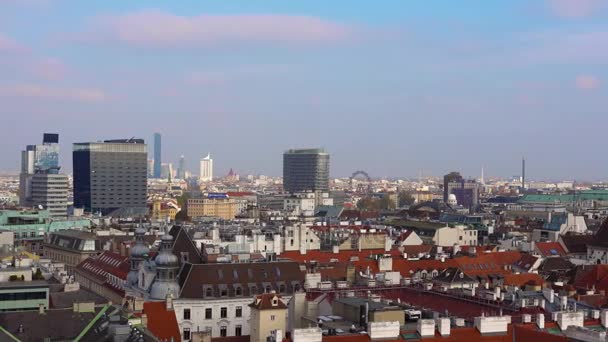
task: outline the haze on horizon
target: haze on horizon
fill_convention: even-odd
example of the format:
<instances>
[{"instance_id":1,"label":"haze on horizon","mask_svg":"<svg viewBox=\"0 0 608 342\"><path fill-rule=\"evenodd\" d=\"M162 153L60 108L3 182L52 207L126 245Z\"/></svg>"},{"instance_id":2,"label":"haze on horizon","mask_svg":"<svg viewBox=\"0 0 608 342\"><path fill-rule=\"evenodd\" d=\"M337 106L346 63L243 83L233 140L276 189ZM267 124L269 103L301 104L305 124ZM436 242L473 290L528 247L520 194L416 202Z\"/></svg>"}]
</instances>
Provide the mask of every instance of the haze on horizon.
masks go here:
<instances>
[{"instance_id":1,"label":"haze on horizon","mask_svg":"<svg viewBox=\"0 0 608 342\"><path fill-rule=\"evenodd\" d=\"M414 177L421 173L438 176L456 169L466 177L478 177L483 164L488 177L519 175L521 157L526 156L528 178L594 180L608 178L608 160L605 156L608 99L606 85L608 77L608 0L465 1L449 6L447 1L359 0L323 0L130 1L0 0L0 114L3 129L0 138L0 171L18 171L21 151L27 144L40 143L43 131L60 133L62 168L71 170L71 143L131 137L143 137L150 146L153 132L163 133L163 161L176 163L180 155L185 154L189 168L196 172L199 159L211 151L218 176L232 168L241 174L281 175L283 150L300 147L324 147L331 155L331 176L347 176L356 170L365 170L373 177Z\"/></svg>"}]
</instances>

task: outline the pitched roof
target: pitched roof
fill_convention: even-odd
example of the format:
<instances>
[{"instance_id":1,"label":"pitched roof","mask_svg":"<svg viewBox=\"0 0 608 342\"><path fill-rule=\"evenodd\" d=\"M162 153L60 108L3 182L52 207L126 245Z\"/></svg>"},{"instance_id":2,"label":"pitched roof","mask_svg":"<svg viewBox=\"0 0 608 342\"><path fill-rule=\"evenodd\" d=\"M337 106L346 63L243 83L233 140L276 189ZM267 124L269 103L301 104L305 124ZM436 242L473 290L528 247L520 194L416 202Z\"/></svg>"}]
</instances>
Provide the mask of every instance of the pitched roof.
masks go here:
<instances>
[{"instance_id":1,"label":"pitched roof","mask_svg":"<svg viewBox=\"0 0 608 342\"><path fill-rule=\"evenodd\" d=\"M50 310L41 315L38 311L28 311L6 312L0 313L0 326L22 341L42 341L47 337L54 341L57 340L74 340L94 318L101 309L96 307L95 312L77 313L70 308L66 309ZM19 334L19 326L23 324L23 332Z\"/></svg>"},{"instance_id":2,"label":"pitched roof","mask_svg":"<svg viewBox=\"0 0 608 342\"><path fill-rule=\"evenodd\" d=\"M604 290L604 291L608 290L608 264L601 264L599 265L595 265L589 270L584 270L575 280L573 284L575 288L586 289L590 289L594 287L598 291Z\"/></svg>"},{"instance_id":3,"label":"pitched roof","mask_svg":"<svg viewBox=\"0 0 608 342\"><path fill-rule=\"evenodd\" d=\"M470 282L476 283L478 281L467 275L461 270L455 267L451 267L446 269L438 274L437 276L433 278L433 281L447 283L451 283L449 284L455 283Z\"/></svg>"},{"instance_id":4,"label":"pitched roof","mask_svg":"<svg viewBox=\"0 0 608 342\"><path fill-rule=\"evenodd\" d=\"M253 295L257 293L249 293L254 285L258 293L268 286L277 292L282 284L288 294L293 291L297 283L298 288L303 288L304 274L298 263L290 261L272 262L233 263L225 264L185 264L179 276L179 281L181 288L180 298L205 298L205 286L211 287L216 294L220 287L226 287L228 296L236 296L236 288L240 287L243 295Z\"/></svg>"},{"instance_id":5,"label":"pitched roof","mask_svg":"<svg viewBox=\"0 0 608 342\"><path fill-rule=\"evenodd\" d=\"M543 272L548 272L568 270L574 267L574 264L567 259L562 257L555 258L546 258L539 269L539 270Z\"/></svg>"},{"instance_id":6,"label":"pitched roof","mask_svg":"<svg viewBox=\"0 0 608 342\"><path fill-rule=\"evenodd\" d=\"M147 327L157 338L168 341L172 339L176 342L182 341L175 313L174 311L168 311L166 308L166 304L163 300L159 302L145 302L143 312L146 314L148 322Z\"/></svg>"},{"instance_id":7,"label":"pitched roof","mask_svg":"<svg viewBox=\"0 0 608 342\"><path fill-rule=\"evenodd\" d=\"M537 262L540 257L527 253L523 254L519 260L514 263L514 266L518 267L527 271L528 270Z\"/></svg>"},{"instance_id":8,"label":"pitched roof","mask_svg":"<svg viewBox=\"0 0 608 342\"><path fill-rule=\"evenodd\" d=\"M281 298L281 296L273 293L265 293L255 297L253 302L249 306L256 309L261 310L270 310L287 309L287 307Z\"/></svg>"},{"instance_id":9,"label":"pitched roof","mask_svg":"<svg viewBox=\"0 0 608 342\"><path fill-rule=\"evenodd\" d=\"M568 253L587 253L587 245L592 244L596 238L592 235L584 234L586 235L580 234L573 234L569 233L561 236L561 240L563 243Z\"/></svg>"},{"instance_id":10,"label":"pitched roof","mask_svg":"<svg viewBox=\"0 0 608 342\"><path fill-rule=\"evenodd\" d=\"M562 245L557 242L539 242L535 244L537 249L539 250L540 254L546 257L559 256L564 256L568 253L563 249Z\"/></svg>"},{"instance_id":11,"label":"pitched roof","mask_svg":"<svg viewBox=\"0 0 608 342\"><path fill-rule=\"evenodd\" d=\"M110 276L114 276L125 281L130 268L129 258L109 251L105 251L97 256L92 256L79 263L74 270L88 277L96 279L114 291L120 293L123 289L110 281Z\"/></svg>"},{"instance_id":12,"label":"pitched roof","mask_svg":"<svg viewBox=\"0 0 608 342\"><path fill-rule=\"evenodd\" d=\"M181 263L181 253L187 253L189 262L199 264L197 263L202 263L205 261L202 253L190 236L183 227L176 225L171 228L169 234L173 236L174 240L172 248L173 254L177 256Z\"/></svg>"},{"instance_id":13,"label":"pitched roof","mask_svg":"<svg viewBox=\"0 0 608 342\"><path fill-rule=\"evenodd\" d=\"M595 239L592 241L591 245L595 246L608 247L608 218L606 218L603 222L598 230L595 235Z\"/></svg>"},{"instance_id":14,"label":"pitched roof","mask_svg":"<svg viewBox=\"0 0 608 342\"><path fill-rule=\"evenodd\" d=\"M504 284L517 287L522 287L526 285L542 285L544 282L543 278L540 275L532 273L523 273L519 274L510 274L504 276Z\"/></svg>"}]
</instances>

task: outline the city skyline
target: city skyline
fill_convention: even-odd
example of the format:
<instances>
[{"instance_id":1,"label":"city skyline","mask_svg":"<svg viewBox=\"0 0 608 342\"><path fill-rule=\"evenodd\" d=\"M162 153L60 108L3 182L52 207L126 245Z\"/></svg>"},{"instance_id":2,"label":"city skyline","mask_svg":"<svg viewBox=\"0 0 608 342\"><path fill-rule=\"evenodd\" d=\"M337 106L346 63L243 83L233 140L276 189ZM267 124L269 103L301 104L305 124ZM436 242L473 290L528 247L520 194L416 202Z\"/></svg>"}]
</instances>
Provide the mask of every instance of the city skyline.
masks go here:
<instances>
[{"instance_id":1,"label":"city skyline","mask_svg":"<svg viewBox=\"0 0 608 342\"><path fill-rule=\"evenodd\" d=\"M2 2L0 14L0 72L5 76L0 83L0 115L9 127L28 127L10 130L1 136L0 171L19 172L19 149L46 131L58 132L63 137L61 159L67 161L71 143L113 137L143 137L150 144L153 131L163 133L163 161L176 163L182 153L193 164L208 150L217 157L217 174L226 174L231 167L241 173L281 175L281 153L291 148L323 147L332 154L332 176L347 176L361 168L376 177L416 177L422 170L437 177L456 169L466 176L477 177L482 164L488 176L508 177L520 173L519 161L524 154L529 163L526 178L596 180L607 178L608 162L602 155L606 101L608 14L605 1L587 0L516 1L497 3L472 0L457 8L438 1L410 2L387 0L377 4L361 1L197 1L129 3L117 1L89 2L41 0Z\"/></svg>"}]
</instances>

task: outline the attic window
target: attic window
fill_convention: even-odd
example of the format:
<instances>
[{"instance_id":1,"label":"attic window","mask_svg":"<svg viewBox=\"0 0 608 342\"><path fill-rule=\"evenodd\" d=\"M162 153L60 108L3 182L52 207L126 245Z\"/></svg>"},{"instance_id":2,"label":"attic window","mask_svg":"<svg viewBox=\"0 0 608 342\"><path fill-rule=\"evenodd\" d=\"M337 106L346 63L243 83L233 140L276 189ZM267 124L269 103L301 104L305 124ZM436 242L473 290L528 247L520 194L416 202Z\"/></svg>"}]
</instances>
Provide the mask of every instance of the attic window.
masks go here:
<instances>
[{"instance_id":1,"label":"attic window","mask_svg":"<svg viewBox=\"0 0 608 342\"><path fill-rule=\"evenodd\" d=\"M206 295L204 296L208 297L212 297L212 288L208 287L206 290Z\"/></svg>"},{"instance_id":2,"label":"attic window","mask_svg":"<svg viewBox=\"0 0 608 342\"><path fill-rule=\"evenodd\" d=\"M273 306L278 306L278 300L275 296L275 298L273 298L272 303Z\"/></svg>"}]
</instances>

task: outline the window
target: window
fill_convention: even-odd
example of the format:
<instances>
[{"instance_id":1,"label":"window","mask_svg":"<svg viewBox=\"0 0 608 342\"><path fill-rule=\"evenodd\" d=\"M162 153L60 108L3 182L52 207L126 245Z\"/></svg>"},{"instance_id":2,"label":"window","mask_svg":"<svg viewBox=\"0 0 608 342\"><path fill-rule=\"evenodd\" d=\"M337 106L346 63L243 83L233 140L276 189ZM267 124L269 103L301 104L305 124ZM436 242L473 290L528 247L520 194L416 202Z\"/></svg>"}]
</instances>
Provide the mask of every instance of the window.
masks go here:
<instances>
[{"instance_id":1,"label":"window","mask_svg":"<svg viewBox=\"0 0 608 342\"><path fill-rule=\"evenodd\" d=\"M285 285L283 284L282 283L279 287L279 291L280 293L284 293L285 291Z\"/></svg>"},{"instance_id":2,"label":"window","mask_svg":"<svg viewBox=\"0 0 608 342\"><path fill-rule=\"evenodd\" d=\"M223 318L227 318L227 307L222 307L220 311L220 317Z\"/></svg>"},{"instance_id":3,"label":"window","mask_svg":"<svg viewBox=\"0 0 608 342\"><path fill-rule=\"evenodd\" d=\"M221 297L224 297L228 295L228 293L227 288L222 288L221 291Z\"/></svg>"},{"instance_id":4,"label":"window","mask_svg":"<svg viewBox=\"0 0 608 342\"><path fill-rule=\"evenodd\" d=\"M184 340L190 340L191 336L190 335L190 329L188 328L184 328L183 331L183 336Z\"/></svg>"},{"instance_id":5,"label":"window","mask_svg":"<svg viewBox=\"0 0 608 342\"><path fill-rule=\"evenodd\" d=\"M463 239L463 237L461 236L459 236L459 240L462 241Z\"/></svg>"},{"instance_id":6,"label":"window","mask_svg":"<svg viewBox=\"0 0 608 342\"><path fill-rule=\"evenodd\" d=\"M206 291L206 297L212 297L212 288L207 288Z\"/></svg>"},{"instance_id":7,"label":"window","mask_svg":"<svg viewBox=\"0 0 608 342\"><path fill-rule=\"evenodd\" d=\"M226 326L222 326L221 328L220 326L220 336L222 337L226 337L227 335L227 328Z\"/></svg>"},{"instance_id":8,"label":"window","mask_svg":"<svg viewBox=\"0 0 608 342\"><path fill-rule=\"evenodd\" d=\"M240 325L236 325L235 328L235 336L242 336L242 326Z\"/></svg>"},{"instance_id":9,"label":"window","mask_svg":"<svg viewBox=\"0 0 608 342\"><path fill-rule=\"evenodd\" d=\"M183 319L186 320L190 320L191 314L191 312L189 308L187 308L183 310Z\"/></svg>"},{"instance_id":10,"label":"window","mask_svg":"<svg viewBox=\"0 0 608 342\"><path fill-rule=\"evenodd\" d=\"M236 287L235 294L236 296L240 296L242 295L242 291L241 287Z\"/></svg>"},{"instance_id":11,"label":"window","mask_svg":"<svg viewBox=\"0 0 608 342\"><path fill-rule=\"evenodd\" d=\"M235 317L242 317L242 308L241 306L237 306L235 312Z\"/></svg>"},{"instance_id":12,"label":"window","mask_svg":"<svg viewBox=\"0 0 608 342\"><path fill-rule=\"evenodd\" d=\"M275 321L275 315L271 315L270 318L271 321Z\"/></svg>"},{"instance_id":13,"label":"window","mask_svg":"<svg viewBox=\"0 0 608 342\"><path fill-rule=\"evenodd\" d=\"M270 293L271 291L271 286L267 285L269 286L266 286L265 291L266 289L266 293Z\"/></svg>"},{"instance_id":14,"label":"window","mask_svg":"<svg viewBox=\"0 0 608 342\"><path fill-rule=\"evenodd\" d=\"M210 308L206 308L205 311L205 319L212 319L212 309Z\"/></svg>"}]
</instances>

